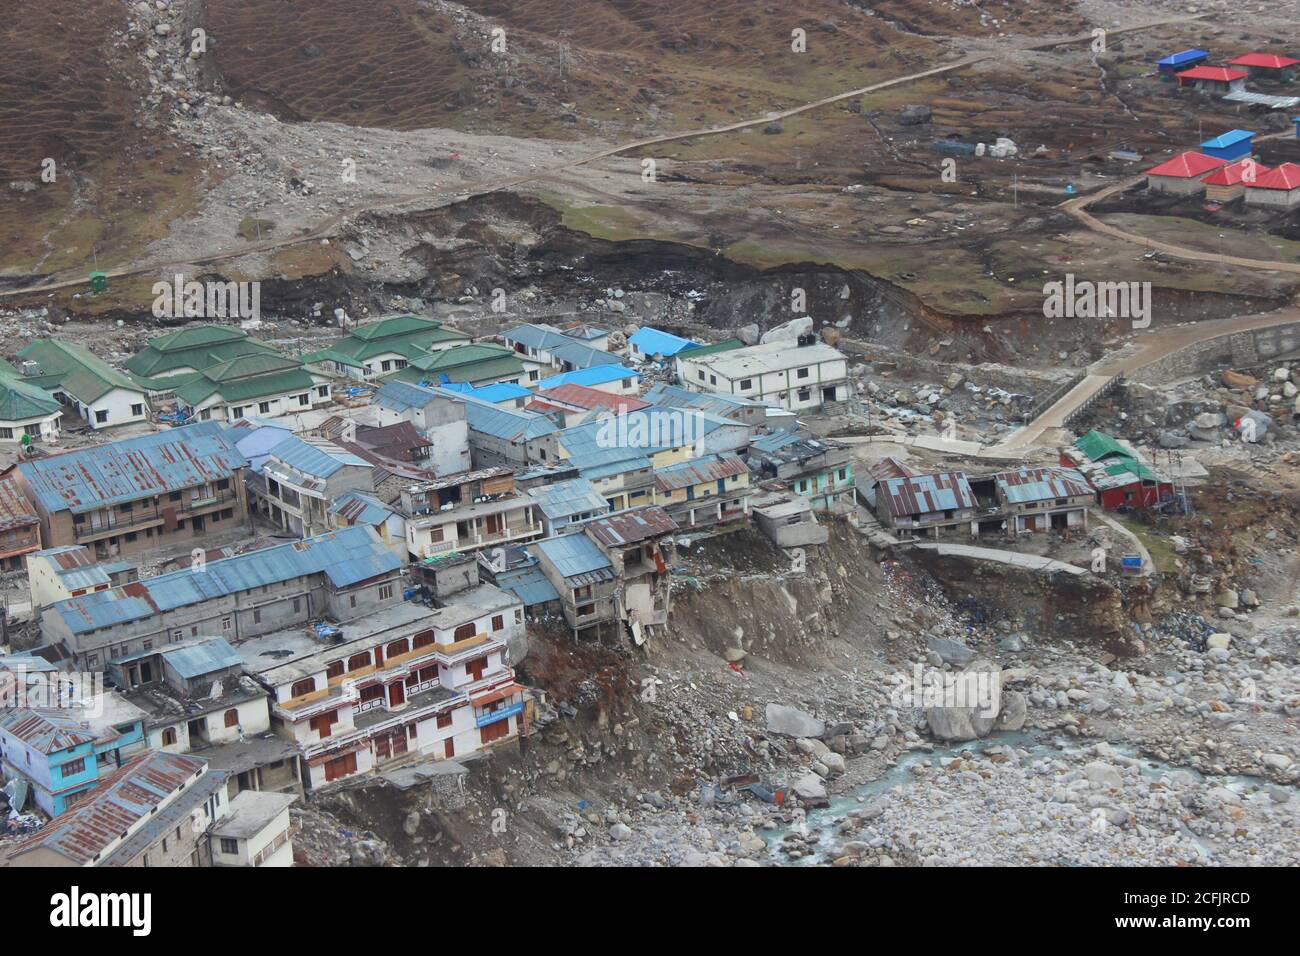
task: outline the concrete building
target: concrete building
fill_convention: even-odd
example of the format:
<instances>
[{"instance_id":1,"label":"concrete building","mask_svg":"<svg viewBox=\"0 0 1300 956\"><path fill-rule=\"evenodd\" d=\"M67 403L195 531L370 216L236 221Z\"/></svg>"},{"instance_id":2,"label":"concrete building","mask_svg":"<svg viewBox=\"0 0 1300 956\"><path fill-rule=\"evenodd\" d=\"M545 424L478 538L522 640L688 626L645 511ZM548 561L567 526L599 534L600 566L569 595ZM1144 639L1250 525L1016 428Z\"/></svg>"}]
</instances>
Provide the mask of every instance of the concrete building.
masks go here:
<instances>
[{"instance_id":1,"label":"concrete building","mask_svg":"<svg viewBox=\"0 0 1300 956\"><path fill-rule=\"evenodd\" d=\"M212 829L210 840L212 866L287 867L294 865L289 807L297 800L297 795L280 793L244 790L229 801L226 814Z\"/></svg>"},{"instance_id":2,"label":"concrete building","mask_svg":"<svg viewBox=\"0 0 1300 956\"><path fill-rule=\"evenodd\" d=\"M818 523L809 499L802 496L764 491L751 497L750 508L753 519L760 531L781 548L816 546L827 542L829 533L826 527Z\"/></svg>"},{"instance_id":3,"label":"concrete building","mask_svg":"<svg viewBox=\"0 0 1300 956\"><path fill-rule=\"evenodd\" d=\"M439 475L469 470L472 464L465 402L450 401L447 394L405 383L389 381L384 383L372 399L372 407L378 408L378 424L383 427L403 422L410 422L432 445L431 452L424 465Z\"/></svg>"},{"instance_id":4,"label":"concrete building","mask_svg":"<svg viewBox=\"0 0 1300 956\"><path fill-rule=\"evenodd\" d=\"M928 475L913 475L881 480L875 485L875 513L885 527L900 537L939 537L943 528L965 527L968 533L977 513L977 503L966 475L960 472Z\"/></svg>"},{"instance_id":5,"label":"concrete building","mask_svg":"<svg viewBox=\"0 0 1300 956\"><path fill-rule=\"evenodd\" d=\"M407 549L412 562L500 546L541 536L545 532L539 517L540 509L535 499L516 491L512 471L503 467L492 467L447 476L424 484L410 486L402 491L399 508L405 520Z\"/></svg>"},{"instance_id":6,"label":"concrete building","mask_svg":"<svg viewBox=\"0 0 1300 956\"><path fill-rule=\"evenodd\" d=\"M125 561L96 561L90 550L84 546L69 545L33 552L25 556L32 609L37 611L60 601L128 583L139 578L135 565Z\"/></svg>"},{"instance_id":7,"label":"concrete building","mask_svg":"<svg viewBox=\"0 0 1300 956\"><path fill-rule=\"evenodd\" d=\"M562 372L567 372L599 366L619 364L619 359L600 346L546 324L526 324L509 330L501 335L507 346L525 359L529 373L526 383L531 384L538 382L542 368Z\"/></svg>"},{"instance_id":8,"label":"concrete building","mask_svg":"<svg viewBox=\"0 0 1300 956\"><path fill-rule=\"evenodd\" d=\"M254 508L288 533L309 537L332 529L330 511L335 501L345 493L353 491L373 492L373 465L336 444L321 439L301 438L294 436L277 445L262 464L261 485L255 487Z\"/></svg>"},{"instance_id":9,"label":"concrete building","mask_svg":"<svg viewBox=\"0 0 1300 956\"><path fill-rule=\"evenodd\" d=\"M1300 205L1300 164L1286 162L1258 176L1253 184L1247 184L1245 192L1245 204L1290 210Z\"/></svg>"},{"instance_id":10,"label":"concrete building","mask_svg":"<svg viewBox=\"0 0 1300 956\"><path fill-rule=\"evenodd\" d=\"M815 439L792 431L785 430L754 438L747 452L748 465L761 479L778 478L796 494L809 498L816 511L843 511L850 507L854 498L854 479L849 449L843 444L826 439Z\"/></svg>"},{"instance_id":11,"label":"concrete building","mask_svg":"<svg viewBox=\"0 0 1300 956\"><path fill-rule=\"evenodd\" d=\"M651 361L655 362L672 359L682 352L700 347L700 343L648 326L642 326L628 338L628 354L631 361L636 364Z\"/></svg>"},{"instance_id":12,"label":"concrete building","mask_svg":"<svg viewBox=\"0 0 1300 956\"><path fill-rule=\"evenodd\" d=\"M138 352L124 363L125 369L133 375L164 381L176 376L189 376L248 355L277 355L275 348L269 344L250 337L246 332L235 326L204 324L186 325L177 330L149 339L145 348Z\"/></svg>"},{"instance_id":13,"label":"concrete building","mask_svg":"<svg viewBox=\"0 0 1300 956\"><path fill-rule=\"evenodd\" d=\"M659 469L654 474L655 494L654 503L663 508L684 532L729 523L746 521L750 506L750 472L744 461L735 454L725 453L691 459Z\"/></svg>"},{"instance_id":14,"label":"concrete building","mask_svg":"<svg viewBox=\"0 0 1300 956\"><path fill-rule=\"evenodd\" d=\"M369 527L353 527L298 541L258 550L56 603L40 613L43 644L59 646L76 667L96 671L112 660L182 641L218 636L231 641L324 619L344 623L402 602L401 563Z\"/></svg>"},{"instance_id":15,"label":"concrete building","mask_svg":"<svg viewBox=\"0 0 1300 956\"><path fill-rule=\"evenodd\" d=\"M38 551L42 545L40 519L35 508L15 477L0 478L0 569L19 570L24 566L26 556Z\"/></svg>"},{"instance_id":16,"label":"concrete building","mask_svg":"<svg viewBox=\"0 0 1300 956\"><path fill-rule=\"evenodd\" d=\"M82 544L92 549L97 560L200 542L208 533L237 528L246 518L246 497L243 474L247 463L228 436L214 423L202 423L18 464L14 471L41 519L41 538L46 548Z\"/></svg>"},{"instance_id":17,"label":"concrete building","mask_svg":"<svg viewBox=\"0 0 1300 956\"><path fill-rule=\"evenodd\" d=\"M464 395L442 389L436 389L445 400L462 403L467 424L473 467L477 469L499 466L522 470L530 465L554 462L559 458L557 439L560 428L549 417L521 410L504 408Z\"/></svg>"},{"instance_id":18,"label":"concrete building","mask_svg":"<svg viewBox=\"0 0 1300 956\"><path fill-rule=\"evenodd\" d=\"M52 394L24 379L6 363L0 363L0 446L48 442L57 439L60 435L63 406Z\"/></svg>"},{"instance_id":19,"label":"concrete building","mask_svg":"<svg viewBox=\"0 0 1300 956\"><path fill-rule=\"evenodd\" d=\"M94 430L149 420L150 410L146 389L81 346L59 340L37 340L19 352L24 380L47 392Z\"/></svg>"},{"instance_id":20,"label":"concrete building","mask_svg":"<svg viewBox=\"0 0 1300 956\"><path fill-rule=\"evenodd\" d=\"M152 751L133 757L63 815L11 848L3 862L3 866L78 867L102 866L165 867L206 866L214 864L212 841L215 827L229 815L224 773L210 768L205 760L193 756ZM266 825L267 837L252 833L245 838L257 847L276 842L283 817L278 813Z\"/></svg>"},{"instance_id":21,"label":"concrete building","mask_svg":"<svg viewBox=\"0 0 1300 956\"><path fill-rule=\"evenodd\" d=\"M846 355L812 337L800 346L788 341L718 352L694 359L689 352L680 357L681 383L685 388L699 392L711 392L775 404L792 411L809 410L849 400Z\"/></svg>"},{"instance_id":22,"label":"concrete building","mask_svg":"<svg viewBox=\"0 0 1300 956\"><path fill-rule=\"evenodd\" d=\"M358 491L348 491L336 498L329 511L329 518L332 528L364 526L374 529L382 542L402 560L407 560L407 542L405 518L396 508L386 505L375 495Z\"/></svg>"},{"instance_id":23,"label":"concrete building","mask_svg":"<svg viewBox=\"0 0 1300 956\"><path fill-rule=\"evenodd\" d=\"M1175 73L1180 88L1193 88L1203 94L1224 94L1244 91L1248 72L1222 67L1201 65Z\"/></svg>"},{"instance_id":24,"label":"concrete building","mask_svg":"<svg viewBox=\"0 0 1300 956\"><path fill-rule=\"evenodd\" d=\"M976 534L989 531L1017 534L1040 531L1086 531L1088 507L1095 501L1093 491L1082 474L1072 469L1050 467L1046 468L1024 468L969 479L969 486L976 500L979 513L973 530Z\"/></svg>"},{"instance_id":25,"label":"concrete building","mask_svg":"<svg viewBox=\"0 0 1300 956\"><path fill-rule=\"evenodd\" d=\"M1147 170L1147 189L1152 192L1184 196L1201 194L1206 189L1202 179L1209 173L1226 165L1228 161L1193 151L1187 151Z\"/></svg>"},{"instance_id":26,"label":"concrete building","mask_svg":"<svg viewBox=\"0 0 1300 956\"><path fill-rule=\"evenodd\" d=\"M1210 139L1200 144L1199 151L1204 155L1230 162L1251 156L1252 150L1252 140L1256 134L1252 131L1233 129Z\"/></svg>"},{"instance_id":27,"label":"concrete building","mask_svg":"<svg viewBox=\"0 0 1300 956\"><path fill-rule=\"evenodd\" d=\"M652 506L631 510L595 519L583 526L583 532L610 561L619 582L613 596L618 619L638 646L667 625L671 608L669 563L673 560L672 537L679 530L677 524L662 508Z\"/></svg>"},{"instance_id":28,"label":"concrete building","mask_svg":"<svg viewBox=\"0 0 1300 956\"><path fill-rule=\"evenodd\" d=\"M610 507L607 501L590 481L582 478L576 478L530 488L527 493L536 500L546 537L554 536L588 520L609 513Z\"/></svg>"},{"instance_id":29,"label":"concrete building","mask_svg":"<svg viewBox=\"0 0 1300 956\"><path fill-rule=\"evenodd\" d=\"M1261 80L1267 83L1288 84L1295 81L1300 60L1293 57L1263 52L1252 52L1235 57L1227 62L1227 66L1247 70L1251 78Z\"/></svg>"},{"instance_id":30,"label":"concrete building","mask_svg":"<svg viewBox=\"0 0 1300 956\"><path fill-rule=\"evenodd\" d=\"M611 561L590 537L580 533L545 539L528 546L528 552L538 561L538 568L559 598L560 608L575 638L617 641L622 632L616 600L619 578Z\"/></svg>"},{"instance_id":31,"label":"concrete building","mask_svg":"<svg viewBox=\"0 0 1300 956\"><path fill-rule=\"evenodd\" d=\"M526 688L515 682L509 645L524 639L523 606L514 595L478 582L452 597L434 611L409 602L372 615L323 640L298 628L240 644L246 668L272 695L272 713L277 733L297 746L303 781L312 788L374 769L417 752L444 759L468 755L491 743L518 735L524 729Z\"/></svg>"},{"instance_id":32,"label":"concrete building","mask_svg":"<svg viewBox=\"0 0 1300 956\"><path fill-rule=\"evenodd\" d=\"M302 413L332 401L331 384L325 375L312 373L298 361L271 353L259 353L242 356L207 368L174 388L180 410L187 418L201 421L216 420L233 423L249 416L271 418Z\"/></svg>"},{"instance_id":33,"label":"concrete building","mask_svg":"<svg viewBox=\"0 0 1300 956\"><path fill-rule=\"evenodd\" d=\"M750 399L716 393L692 391L679 386L657 383L644 396L645 402L664 409L696 410L708 414L732 420L749 427L752 432L769 430L773 426L772 412L785 412L778 406ZM783 415L782 419L788 419L790 426L794 425L794 417ZM693 353L683 352L678 357L679 362Z\"/></svg>"},{"instance_id":34,"label":"concrete building","mask_svg":"<svg viewBox=\"0 0 1300 956\"><path fill-rule=\"evenodd\" d=\"M404 369L414 360L467 343L471 336L433 319L408 315L384 318L356 326L343 338L325 349L302 356L305 363L346 378L366 381Z\"/></svg>"}]
</instances>

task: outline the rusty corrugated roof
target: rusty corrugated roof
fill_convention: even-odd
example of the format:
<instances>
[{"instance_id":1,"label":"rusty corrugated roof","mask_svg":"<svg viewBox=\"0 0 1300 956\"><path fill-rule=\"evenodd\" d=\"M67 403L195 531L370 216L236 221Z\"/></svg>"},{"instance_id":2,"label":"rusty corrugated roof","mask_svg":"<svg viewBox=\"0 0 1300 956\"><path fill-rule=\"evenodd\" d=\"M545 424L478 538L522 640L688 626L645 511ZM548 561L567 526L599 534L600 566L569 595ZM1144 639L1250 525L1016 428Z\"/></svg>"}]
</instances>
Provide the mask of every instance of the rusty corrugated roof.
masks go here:
<instances>
[{"instance_id":1,"label":"rusty corrugated roof","mask_svg":"<svg viewBox=\"0 0 1300 956\"><path fill-rule=\"evenodd\" d=\"M891 515L898 517L971 509L975 508L975 500L965 474L961 472L919 475L884 480L879 484L878 493L883 494Z\"/></svg>"},{"instance_id":2,"label":"rusty corrugated roof","mask_svg":"<svg viewBox=\"0 0 1300 956\"><path fill-rule=\"evenodd\" d=\"M679 527L663 508L656 506L647 506L591 521L586 525L586 529L596 541L608 547L616 547L639 542L675 532Z\"/></svg>"}]
</instances>

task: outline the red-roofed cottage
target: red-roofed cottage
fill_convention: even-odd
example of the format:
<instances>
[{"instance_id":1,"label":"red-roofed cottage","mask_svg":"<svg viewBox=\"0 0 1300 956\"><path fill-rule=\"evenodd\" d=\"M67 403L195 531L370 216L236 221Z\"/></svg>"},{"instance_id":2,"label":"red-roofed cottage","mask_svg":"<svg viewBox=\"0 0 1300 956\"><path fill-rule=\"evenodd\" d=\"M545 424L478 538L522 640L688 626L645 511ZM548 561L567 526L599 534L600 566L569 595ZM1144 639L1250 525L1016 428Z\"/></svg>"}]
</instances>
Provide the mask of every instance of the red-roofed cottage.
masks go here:
<instances>
[{"instance_id":1,"label":"red-roofed cottage","mask_svg":"<svg viewBox=\"0 0 1300 956\"><path fill-rule=\"evenodd\" d=\"M1266 173L1258 176L1255 183L1247 186L1245 193L1246 204L1277 207L1290 209L1300 205L1300 165L1290 162L1282 164Z\"/></svg>"},{"instance_id":2,"label":"red-roofed cottage","mask_svg":"<svg viewBox=\"0 0 1300 956\"><path fill-rule=\"evenodd\" d=\"M1269 172L1270 168L1248 157L1220 168L1202 180L1206 187L1206 199L1224 204L1243 196L1248 185L1255 182L1262 176Z\"/></svg>"},{"instance_id":3,"label":"red-roofed cottage","mask_svg":"<svg viewBox=\"0 0 1300 956\"><path fill-rule=\"evenodd\" d=\"M1244 91L1247 72L1235 69L1202 65L1176 74L1180 87L1193 87L1204 93L1224 93Z\"/></svg>"},{"instance_id":4,"label":"red-roofed cottage","mask_svg":"<svg viewBox=\"0 0 1300 956\"><path fill-rule=\"evenodd\" d=\"M1226 160L1208 156L1194 151L1187 151L1147 171L1147 185L1149 190L1153 192L1181 195L1194 195L1203 192L1205 188L1202 178L1207 174L1227 164Z\"/></svg>"},{"instance_id":5,"label":"red-roofed cottage","mask_svg":"<svg viewBox=\"0 0 1300 956\"><path fill-rule=\"evenodd\" d=\"M1252 78L1256 78L1281 82L1289 82L1295 79L1295 67L1300 65L1300 60L1287 56L1269 53L1253 52L1236 57L1228 62L1229 66L1247 70Z\"/></svg>"}]
</instances>

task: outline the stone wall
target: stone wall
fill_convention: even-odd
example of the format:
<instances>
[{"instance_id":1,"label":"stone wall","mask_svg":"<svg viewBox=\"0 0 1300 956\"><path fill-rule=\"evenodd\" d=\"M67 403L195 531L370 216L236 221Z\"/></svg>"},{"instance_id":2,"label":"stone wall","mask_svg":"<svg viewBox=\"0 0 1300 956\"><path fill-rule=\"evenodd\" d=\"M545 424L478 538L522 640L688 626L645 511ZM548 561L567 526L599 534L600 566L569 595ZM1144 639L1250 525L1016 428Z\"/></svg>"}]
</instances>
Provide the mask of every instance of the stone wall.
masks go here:
<instances>
[{"instance_id":1,"label":"stone wall","mask_svg":"<svg viewBox=\"0 0 1300 956\"><path fill-rule=\"evenodd\" d=\"M1188 346L1131 373L1127 379L1146 385L1159 385L1203 374L1224 366L1246 368L1268 362L1285 359L1300 354L1300 321L1273 327L1246 332L1231 333Z\"/></svg>"}]
</instances>

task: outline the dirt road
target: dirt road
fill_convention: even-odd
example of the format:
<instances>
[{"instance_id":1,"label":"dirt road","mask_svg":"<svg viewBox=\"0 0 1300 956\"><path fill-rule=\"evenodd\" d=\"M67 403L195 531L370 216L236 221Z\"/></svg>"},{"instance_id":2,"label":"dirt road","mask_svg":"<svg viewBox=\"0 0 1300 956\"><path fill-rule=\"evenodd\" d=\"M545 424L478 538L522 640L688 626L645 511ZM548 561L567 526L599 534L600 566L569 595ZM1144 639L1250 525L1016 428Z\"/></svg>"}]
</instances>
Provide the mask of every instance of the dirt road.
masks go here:
<instances>
[{"instance_id":1,"label":"dirt road","mask_svg":"<svg viewBox=\"0 0 1300 956\"><path fill-rule=\"evenodd\" d=\"M333 236L341 224L355 216L384 209L391 210L408 204L423 203L441 196L452 200L463 199L512 188L576 169L594 162L633 151L682 140L727 134L763 125L877 91L958 70L1006 55L1000 52L971 55L939 66L872 84L782 111L773 111L760 118L637 140L606 148L560 165L519 176L467 186L446 187L362 204L349 208L292 237L245 244L237 248L206 253L186 258L155 261L105 271L110 278L120 278L227 261L249 255L275 251ZM83 272L11 290L0 291L0 300L85 286L88 280ZM1108 30L1111 36L1151 29L1159 26L1190 22L1204 18L1207 13L1156 20ZM1015 47L1011 52L1027 52L1094 40L1093 33L1089 32Z\"/></svg>"},{"instance_id":2,"label":"dirt road","mask_svg":"<svg viewBox=\"0 0 1300 956\"><path fill-rule=\"evenodd\" d=\"M1089 368L1087 376L1074 388L1034 420L988 450L992 452L1012 452L1030 447L1050 429L1064 427L1066 418L1102 389L1116 375L1128 375L1187 346L1226 334L1266 328L1300 321L1300 307L1292 307L1275 312L1235 317L1149 332L1139 339L1139 347L1130 353L1101 361Z\"/></svg>"}]
</instances>

